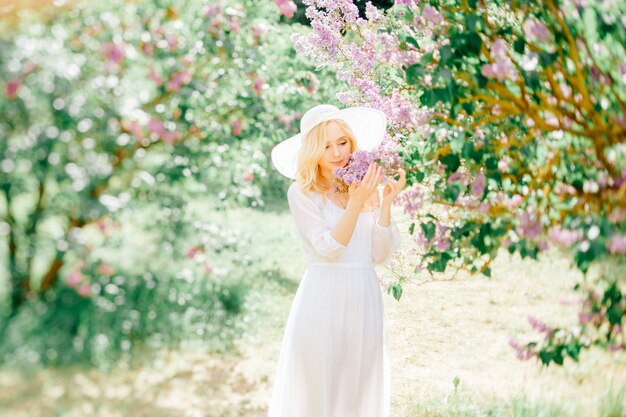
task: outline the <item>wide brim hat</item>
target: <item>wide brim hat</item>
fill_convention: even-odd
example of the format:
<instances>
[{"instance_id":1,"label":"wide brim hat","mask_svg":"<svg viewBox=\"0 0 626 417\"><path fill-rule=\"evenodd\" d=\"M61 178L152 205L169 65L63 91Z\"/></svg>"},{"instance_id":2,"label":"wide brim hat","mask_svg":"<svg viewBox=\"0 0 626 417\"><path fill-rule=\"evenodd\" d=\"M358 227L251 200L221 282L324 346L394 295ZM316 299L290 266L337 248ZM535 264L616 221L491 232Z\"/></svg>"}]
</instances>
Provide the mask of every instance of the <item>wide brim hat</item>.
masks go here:
<instances>
[{"instance_id":1,"label":"wide brim hat","mask_svg":"<svg viewBox=\"0 0 626 417\"><path fill-rule=\"evenodd\" d=\"M293 136L277 144L271 151L271 157L274 167L283 175L292 179L296 178L298 158L298 154L304 139L312 128L325 121L337 119L344 121L350 126L356 138L358 150L374 150L382 141L386 132L387 120L386 115L381 111L376 109L363 107L352 107L340 109L332 105L322 104L309 109L302 117L300 123L300 132Z\"/></svg>"}]
</instances>

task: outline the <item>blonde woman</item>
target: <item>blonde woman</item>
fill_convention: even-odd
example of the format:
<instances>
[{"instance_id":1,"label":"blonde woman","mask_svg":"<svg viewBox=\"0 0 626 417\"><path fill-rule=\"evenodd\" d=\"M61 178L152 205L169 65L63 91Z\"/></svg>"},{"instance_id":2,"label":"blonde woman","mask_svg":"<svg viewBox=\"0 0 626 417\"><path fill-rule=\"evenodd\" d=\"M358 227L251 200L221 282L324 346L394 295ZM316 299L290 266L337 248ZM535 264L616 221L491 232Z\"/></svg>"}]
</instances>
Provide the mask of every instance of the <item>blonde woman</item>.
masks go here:
<instances>
[{"instance_id":1,"label":"blonde woman","mask_svg":"<svg viewBox=\"0 0 626 417\"><path fill-rule=\"evenodd\" d=\"M272 152L272 161L280 173L295 180L288 189L289 206L307 256L308 266L297 290L286 325L268 413L268 417L388 417L390 412L390 377L381 292L374 265L387 262L400 243L400 233L390 214L391 204L406 184L405 172L401 171L400 180L389 179L383 190L382 202L377 188L382 179L382 170L376 163L370 164L361 184L351 183L348 193L338 192L334 186L333 168L345 166L348 155L358 149L372 150L382 141L386 128L386 116L378 110L359 107L340 109L330 105L318 105L306 112L300 122L300 133L276 145Z\"/></svg>"}]
</instances>

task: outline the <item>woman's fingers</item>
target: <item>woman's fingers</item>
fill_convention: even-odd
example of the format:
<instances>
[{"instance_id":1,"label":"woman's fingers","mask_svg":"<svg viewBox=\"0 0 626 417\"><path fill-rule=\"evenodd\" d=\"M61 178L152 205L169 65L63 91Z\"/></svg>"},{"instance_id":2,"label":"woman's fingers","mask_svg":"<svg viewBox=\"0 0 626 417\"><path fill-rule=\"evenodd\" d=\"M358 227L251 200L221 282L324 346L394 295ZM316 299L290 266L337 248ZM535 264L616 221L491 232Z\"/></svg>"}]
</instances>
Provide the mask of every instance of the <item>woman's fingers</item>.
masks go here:
<instances>
[{"instance_id":1,"label":"woman's fingers","mask_svg":"<svg viewBox=\"0 0 626 417\"><path fill-rule=\"evenodd\" d=\"M373 161L368 167L368 168L361 182L362 184L366 184L371 176L373 171L375 167L375 163Z\"/></svg>"},{"instance_id":2,"label":"woman's fingers","mask_svg":"<svg viewBox=\"0 0 626 417\"><path fill-rule=\"evenodd\" d=\"M366 173L366 177L364 177L363 184L367 187L371 188L375 183L376 179L379 174L379 171L380 167L374 162L373 162L368 169L368 172Z\"/></svg>"}]
</instances>

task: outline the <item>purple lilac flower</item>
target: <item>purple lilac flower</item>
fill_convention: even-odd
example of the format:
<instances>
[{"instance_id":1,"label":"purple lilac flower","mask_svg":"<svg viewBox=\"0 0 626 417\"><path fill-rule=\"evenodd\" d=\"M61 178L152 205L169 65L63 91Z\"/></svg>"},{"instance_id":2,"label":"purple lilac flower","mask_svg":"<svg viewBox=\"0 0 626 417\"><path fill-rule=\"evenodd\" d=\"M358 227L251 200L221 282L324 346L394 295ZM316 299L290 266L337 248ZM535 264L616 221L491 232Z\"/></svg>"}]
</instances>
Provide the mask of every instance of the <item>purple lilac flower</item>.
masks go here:
<instances>
[{"instance_id":1,"label":"purple lilac flower","mask_svg":"<svg viewBox=\"0 0 626 417\"><path fill-rule=\"evenodd\" d=\"M527 39L531 41L538 40L542 42L547 41L550 35L550 32L546 26L542 23L538 21L529 19L523 23L522 27Z\"/></svg>"},{"instance_id":2,"label":"purple lilac flower","mask_svg":"<svg viewBox=\"0 0 626 417\"><path fill-rule=\"evenodd\" d=\"M525 236L529 238L533 238L539 235L541 231L541 224L539 220L534 213L524 212L517 216L520 221L520 225L518 229L521 235Z\"/></svg>"},{"instance_id":3,"label":"purple lilac flower","mask_svg":"<svg viewBox=\"0 0 626 417\"><path fill-rule=\"evenodd\" d=\"M546 333L546 335L549 335L552 331L552 329L544 323L532 316L528 316L528 321L533 328L538 331L542 333Z\"/></svg>"},{"instance_id":4,"label":"purple lilac flower","mask_svg":"<svg viewBox=\"0 0 626 417\"><path fill-rule=\"evenodd\" d=\"M613 254L621 254L626 252L626 235L620 235L614 234L609 240L607 246L608 251Z\"/></svg>"},{"instance_id":5,"label":"purple lilac flower","mask_svg":"<svg viewBox=\"0 0 626 417\"><path fill-rule=\"evenodd\" d=\"M422 16L429 22L434 25L438 25L442 23L443 22L443 18L441 14L434 8L431 6L427 4L424 8L422 12Z\"/></svg>"},{"instance_id":6,"label":"purple lilac flower","mask_svg":"<svg viewBox=\"0 0 626 417\"><path fill-rule=\"evenodd\" d=\"M480 197L483 195L485 189L486 183L486 177L481 171L476 174L475 180L472 186L472 192L475 196Z\"/></svg>"},{"instance_id":7,"label":"purple lilac flower","mask_svg":"<svg viewBox=\"0 0 626 417\"><path fill-rule=\"evenodd\" d=\"M345 189L353 182L360 183L366 173L369 166L372 162L377 162L383 169L383 173L382 184L386 183L387 179L387 175L397 172L398 168L402 166L402 162L398 155L392 152L386 152L385 148L379 146L377 149L370 151L359 150L354 152L347 157L347 165L343 167L334 169L333 174L341 181L340 186Z\"/></svg>"},{"instance_id":8,"label":"purple lilac flower","mask_svg":"<svg viewBox=\"0 0 626 417\"><path fill-rule=\"evenodd\" d=\"M557 243L566 247L568 247L577 242L583 239L583 233L578 230L572 230L562 229L559 227L552 227L548 232L548 237Z\"/></svg>"}]
</instances>

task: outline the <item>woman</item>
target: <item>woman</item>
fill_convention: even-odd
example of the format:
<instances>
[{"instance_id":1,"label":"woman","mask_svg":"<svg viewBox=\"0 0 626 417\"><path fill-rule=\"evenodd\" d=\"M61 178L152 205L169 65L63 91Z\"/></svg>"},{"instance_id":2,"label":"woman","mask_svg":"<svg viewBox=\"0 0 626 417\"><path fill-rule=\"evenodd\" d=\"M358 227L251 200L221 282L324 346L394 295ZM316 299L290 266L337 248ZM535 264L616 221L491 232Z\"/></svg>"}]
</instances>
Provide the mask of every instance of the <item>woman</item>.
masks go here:
<instances>
[{"instance_id":1,"label":"woman","mask_svg":"<svg viewBox=\"0 0 626 417\"><path fill-rule=\"evenodd\" d=\"M286 326L269 409L268 417L388 417L390 412L389 369L381 292L374 264L387 262L400 243L400 232L390 216L391 203L406 184L405 172L401 169L399 181L389 178L383 190L382 204L377 188L382 178L382 169L372 162L361 184L351 183L348 193L337 192L332 169L345 166L348 155L358 149L372 150L382 141L386 128L385 114L375 109L354 107L341 110L331 105L319 105L307 111L302 118L300 133L278 144L272 151L272 162L283 175L296 180L288 189L288 203L308 257L308 267L298 287Z\"/></svg>"}]
</instances>

